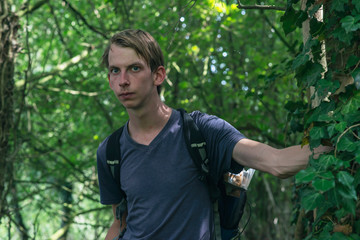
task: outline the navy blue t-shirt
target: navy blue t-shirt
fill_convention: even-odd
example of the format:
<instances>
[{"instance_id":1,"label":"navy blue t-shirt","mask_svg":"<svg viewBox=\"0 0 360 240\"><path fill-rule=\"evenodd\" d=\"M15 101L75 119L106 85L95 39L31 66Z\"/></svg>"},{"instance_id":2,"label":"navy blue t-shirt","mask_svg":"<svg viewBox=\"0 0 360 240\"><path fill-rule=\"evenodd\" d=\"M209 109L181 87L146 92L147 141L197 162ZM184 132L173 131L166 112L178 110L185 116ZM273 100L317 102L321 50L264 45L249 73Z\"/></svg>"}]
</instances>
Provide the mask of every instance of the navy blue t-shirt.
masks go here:
<instances>
[{"instance_id":1,"label":"navy blue t-shirt","mask_svg":"<svg viewBox=\"0 0 360 240\"><path fill-rule=\"evenodd\" d=\"M127 123L120 139L121 156L120 175L121 188L127 194L128 206L127 229L122 239L131 240L135 239L164 240L178 239L197 240L202 239L206 240L215 239L212 205L206 185L198 179L199 173L186 147L183 132L183 126L179 111L173 110L170 119L162 130L149 145L138 144L130 136L127 129ZM244 137L242 134L225 121L219 118L196 111L190 114L206 139L208 156L210 160L210 172L218 180L230 167L233 149L236 143ZM100 189L101 204L118 204L121 199L120 193L106 163L106 148L107 138L100 145L97 152L99 185Z\"/></svg>"}]
</instances>

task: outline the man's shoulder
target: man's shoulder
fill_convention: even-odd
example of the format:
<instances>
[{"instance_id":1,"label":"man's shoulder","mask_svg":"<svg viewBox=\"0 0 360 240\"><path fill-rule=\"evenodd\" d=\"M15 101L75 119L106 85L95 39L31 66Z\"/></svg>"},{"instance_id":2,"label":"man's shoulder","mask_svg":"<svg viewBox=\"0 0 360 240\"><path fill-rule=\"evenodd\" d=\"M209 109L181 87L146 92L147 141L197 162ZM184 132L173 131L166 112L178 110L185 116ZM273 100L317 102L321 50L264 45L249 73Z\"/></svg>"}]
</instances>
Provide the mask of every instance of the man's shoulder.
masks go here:
<instances>
[{"instance_id":1,"label":"man's shoulder","mask_svg":"<svg viewBox=\"0 0 360 240\"><path fill-rule=\"evenodd\" d=\"M111 136L120 130L120 128L122 128L126 125L123 126L116 130L111 133L99 144L98 149L97 151L100 152L105 152L106 150L107 145Z\"/></svg>"}]
</instances>

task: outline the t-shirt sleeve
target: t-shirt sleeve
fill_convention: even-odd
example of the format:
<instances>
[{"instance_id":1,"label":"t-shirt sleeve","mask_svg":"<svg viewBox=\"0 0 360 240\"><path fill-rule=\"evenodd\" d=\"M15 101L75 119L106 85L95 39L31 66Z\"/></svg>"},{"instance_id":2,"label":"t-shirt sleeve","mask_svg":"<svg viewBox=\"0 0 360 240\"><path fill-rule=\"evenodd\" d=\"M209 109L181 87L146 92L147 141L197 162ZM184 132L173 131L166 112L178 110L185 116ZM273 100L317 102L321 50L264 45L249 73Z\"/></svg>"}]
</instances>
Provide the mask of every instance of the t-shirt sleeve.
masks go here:
<instances>
[{"instance_id":1,"label":"t-shirt sleeve","mask_svg":"<svg viewBox=\"0 0 360 240\"><path fill-rule=\"evenodd\" d=\"M107 137L99 146L97 150L97 164L98 178L100 193L100 202L103 204L107 205L116 204L120 202L122 198L119 187L116 182L111 173L106 161L106 147L108 139Z\"/></svg>"},{"instance_id":2,"label":"t-shirt sleeve","mask_svg":"<svg viewBox=\"0 0 360 240\"><path fill-rule=\"evenodd\" d=\"M229 170L240 166L234 161L232 161L232 156L233 150L237 142L246 137L226 121L218 117L210 115L197 111L190 113L199 128L205 139L207 144L206 147L207 152L210 163L210 173L214 180L218 181L222 177L225 172Z\"/></svg>"}]
</instances>

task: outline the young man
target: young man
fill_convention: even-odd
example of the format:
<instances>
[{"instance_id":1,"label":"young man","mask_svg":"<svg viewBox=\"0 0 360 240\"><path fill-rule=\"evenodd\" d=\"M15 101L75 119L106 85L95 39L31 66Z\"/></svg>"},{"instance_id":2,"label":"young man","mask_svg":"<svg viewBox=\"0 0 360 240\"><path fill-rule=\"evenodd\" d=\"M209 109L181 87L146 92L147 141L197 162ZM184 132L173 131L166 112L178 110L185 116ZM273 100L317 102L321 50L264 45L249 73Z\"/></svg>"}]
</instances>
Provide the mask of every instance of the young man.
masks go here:
<instances>
[{"instance_id":1,"label":"young man","mask_svg":"<svg viewBox=\"0 0 360 240\"><path fill-rule=\"evenodd\" d=\"M208 191L204 183L198 179L198 171L187 150L182 131L182 123L180 113L161 102L158 91L166 76L163 57L160 47L150 34L140 30L125 30L113 36L103 56L103 62L108 69L108 78L110 87L118 99L128 112L129 119L120 138L121 160L120 180L122 190L126 193L127 199L128 214L126 219L127 227L124 236L120 239L167 239L206 240L215 238L212 207ZM280 178L286 178L292 176L300 170L306 168L311 151L306 147L295 146L279 150L258 142L246 138L232 126L222 119L196 111L190 114L206 139L210 164L211 174L218 179L230 168L231 160L243 166L254 168L271 174ZM114 216L117 204L122 200L120 193L106 163L106 146L108 137L100 145L97 152L101 204L111 204ZM120 221L115 218L105 239L112 239L119 234L120 226ZM322 147L316 149L315 153L323 152L326 148Z\"/></svg>"}]
</instances>

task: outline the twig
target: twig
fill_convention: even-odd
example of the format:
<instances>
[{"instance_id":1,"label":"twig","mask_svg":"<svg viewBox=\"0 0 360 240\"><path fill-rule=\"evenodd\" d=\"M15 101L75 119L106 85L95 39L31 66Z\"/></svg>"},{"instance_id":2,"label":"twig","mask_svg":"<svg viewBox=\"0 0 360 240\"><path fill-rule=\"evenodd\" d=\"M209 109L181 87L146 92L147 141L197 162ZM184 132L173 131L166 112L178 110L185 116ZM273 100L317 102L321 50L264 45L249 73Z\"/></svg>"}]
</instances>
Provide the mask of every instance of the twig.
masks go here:
<instances>
[{"instance_id":1,"label":"twig","mask_svg":"<svg viewBox=\"0 0 360 240\"><path fill-rule=\"evenodd\" d=\"M43 5L44 5L44 4L49 2L49 0L44 0L40 1L36 3L30 8L27 6L26 5L25 10L22 10L18 12L18 16L21 18L22 16L27 15L32 13L38 9ZM28 5L28 2L25 4Z\"/></svg>"},{"instance_id":2,"label":"twig","mask_svg":"<svg viewBox=\"0 0 360 240\"><path fill-rule=\"evenodd\" d=\"M96 33L100 34L104 39L108 40L108 36L104 33L100 31L96 28L95 27L90 25L82 14L73 7L67 0L63 0L70 9L70 10L74 12L76 16L78 16L89 29Z\"/></svg>"},{"instance_id":3,"label":"twig","mask_svg":"<svg viewBox=\"0 0 360 240\"><path fill-rule=\"evenodd\" d=\"M241 4L240 0L237 0L238 4L237 8L242 9L252 9L269 10L275 10L284 11L287 9L284 7L280 7L272 5L256 5L258 4L252 5L245 5Z\"/></svg>"},{"instance_id":4,"label":"twig","mask_svg":"<svg viewBox=\"0 0 360 240\"><path fill-rule=\"evenodd\" d=\"M197 1L198 0L191 0L186 4L185 8L189 6L191 3L191 5L188 9L187 8L185 12L182 11L184 10L181 10L180 14L186 16L190 10L194 7ZM176 23L172 28L174 29L171 40L170 41L168 45L168 48L166 49L170 49L170 47L172 44L174 40L175 36L175 35L177 31L176 29L180 22L180 16L178 20Z\"/></svg>"},{"instance_id":5,"label":"twig","mask_svg":"<svg viewBox=\"0 0 360 240\"><path fill-rule=\"evenodd\" d=\"M270 26L274 31L275 33L280 39L288 48L291 52L291 53L295 55L296 53L296 52L293 46L290 45L287 41L276 28L271 22L267 16L263 13L263 17L265 20Z\"/></svg>"}]
</instances>

